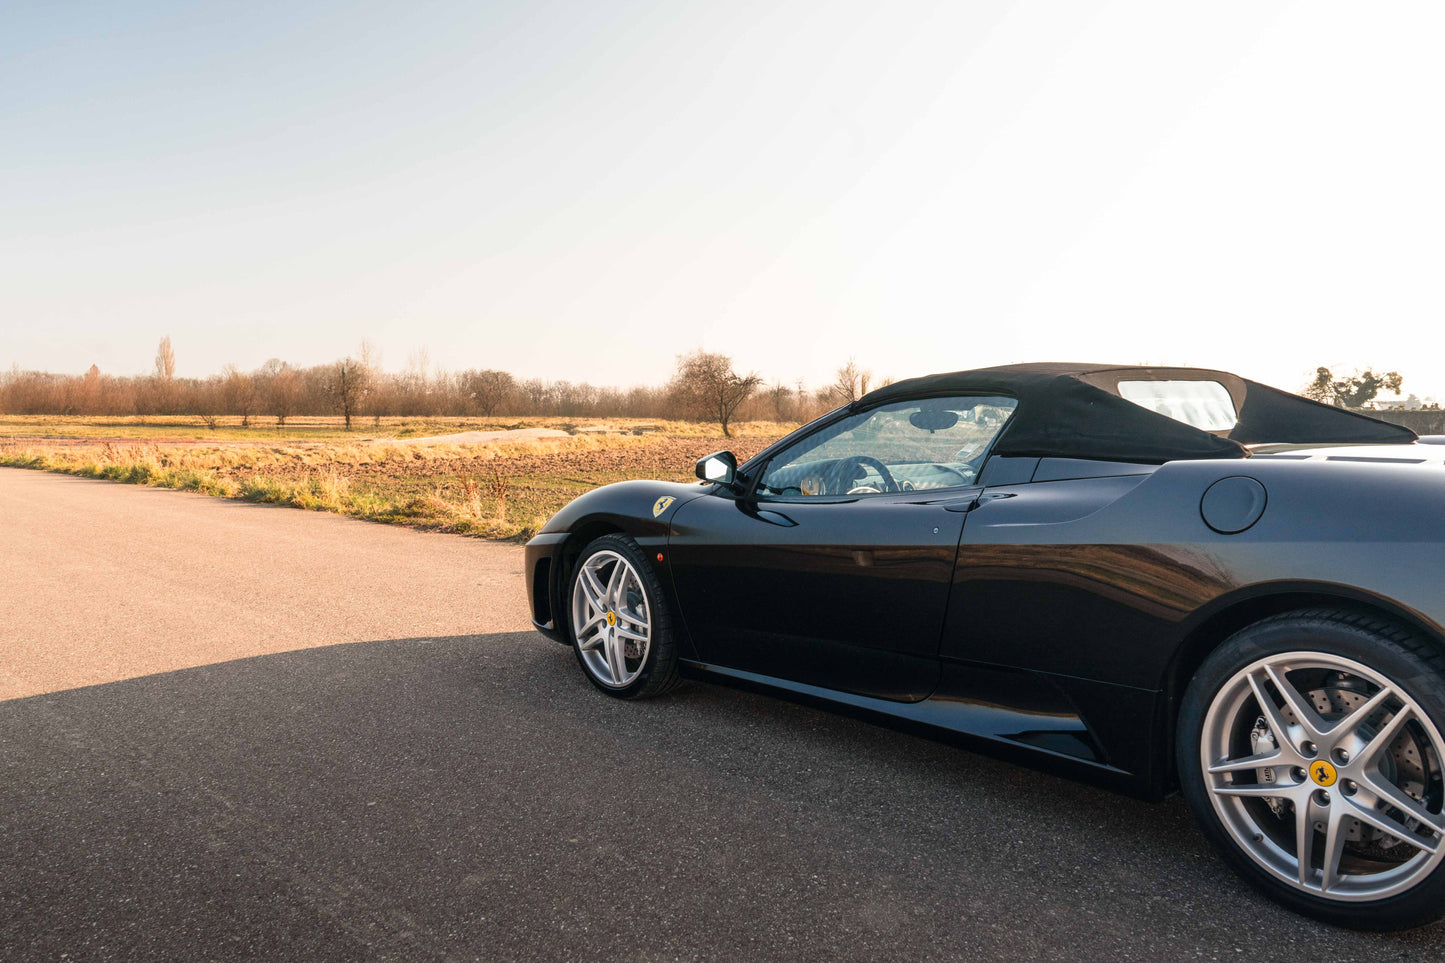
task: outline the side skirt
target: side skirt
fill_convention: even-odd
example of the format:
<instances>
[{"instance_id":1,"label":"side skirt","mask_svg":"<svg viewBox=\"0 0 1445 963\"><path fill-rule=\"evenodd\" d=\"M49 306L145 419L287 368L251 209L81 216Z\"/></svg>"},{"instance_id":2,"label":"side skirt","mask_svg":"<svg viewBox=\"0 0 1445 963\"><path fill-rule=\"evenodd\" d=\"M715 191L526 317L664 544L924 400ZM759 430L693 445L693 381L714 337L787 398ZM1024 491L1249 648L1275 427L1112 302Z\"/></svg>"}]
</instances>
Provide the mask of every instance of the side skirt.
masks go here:
<instances>
[{"instance_id":1,"label":"side skirt","mask_svg":"<svg viewBox=\"0 0 1445 963\"><path fill-rule=\"evenodd\" d=\"M1028 767L1085 782L1145 800L1158 801L1164 795L1147 776L1118 768L1101 760L1082 759L1078 750L1063 752L1043 744L1021 744L1017 722L1029 714L1007 707L952 697L941 692L920 702L906 703L853 694L693 660L681 660L680 667L685 676L783 698L934 740L945 742Z\"/></svg>"}]
</instances>

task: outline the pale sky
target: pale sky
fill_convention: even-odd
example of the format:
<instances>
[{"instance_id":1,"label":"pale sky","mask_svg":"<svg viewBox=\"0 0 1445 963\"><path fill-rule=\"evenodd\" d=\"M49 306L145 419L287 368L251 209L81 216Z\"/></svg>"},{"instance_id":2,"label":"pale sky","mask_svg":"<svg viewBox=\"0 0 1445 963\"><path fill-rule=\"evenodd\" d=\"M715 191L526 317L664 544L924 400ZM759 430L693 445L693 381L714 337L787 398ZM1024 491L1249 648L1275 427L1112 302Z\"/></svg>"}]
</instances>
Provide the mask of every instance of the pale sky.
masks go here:
<instances>
[{"instance_id":1,"label":"pale sky","mask_svg":"<svg viewBox=\"0 0 1445 963\"><path fill-rule=\"evenodd\" d=\"M1445 397L1445 123L1445 3L892 2L849 0L353 3L9 2L0 6L0 367L145 372L161 335L173 336L180 375L210 375L229 361L250 369L275 356L306 365L333 360L370 338L395 370L419 347L443 368L500 367L520 375L619 385L664 381L678 353L701 345L768 377L822 384L847 357L893 378L1022 360L1197 363L1297 390L1318 363L1399 369L1408 392Z\"/></svg>"}]
</instances>

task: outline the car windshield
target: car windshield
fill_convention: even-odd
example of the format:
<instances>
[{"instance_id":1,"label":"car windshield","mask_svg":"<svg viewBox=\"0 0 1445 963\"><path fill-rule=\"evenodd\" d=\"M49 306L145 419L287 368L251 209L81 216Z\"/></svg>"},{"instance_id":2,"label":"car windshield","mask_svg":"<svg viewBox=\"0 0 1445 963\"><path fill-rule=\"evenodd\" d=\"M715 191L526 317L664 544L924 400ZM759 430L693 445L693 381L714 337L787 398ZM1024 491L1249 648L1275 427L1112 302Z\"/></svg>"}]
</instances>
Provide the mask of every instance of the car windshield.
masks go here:
<instances>
[{"instance_id":1,"label":"car windshield","mask_svg":"<svg viewBox=\"0 0 1445 963\"><path fill-rule=\"evenodd\" d=\"M780 496L855 495L946 488L972 484L991 445L1014 410L1015 400L995 395L925 399L893 403L850 415L816 432L771 459L758 483L758 494Z\"/></svg>"}]
</instances>

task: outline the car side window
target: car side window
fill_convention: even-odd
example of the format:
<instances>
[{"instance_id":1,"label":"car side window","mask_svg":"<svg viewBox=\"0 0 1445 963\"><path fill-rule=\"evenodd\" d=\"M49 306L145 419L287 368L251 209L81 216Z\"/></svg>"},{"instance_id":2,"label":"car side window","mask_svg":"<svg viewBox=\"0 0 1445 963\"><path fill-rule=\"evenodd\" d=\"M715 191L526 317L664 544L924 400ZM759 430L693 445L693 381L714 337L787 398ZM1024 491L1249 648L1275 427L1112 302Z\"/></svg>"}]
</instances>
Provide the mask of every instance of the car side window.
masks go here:
<instances>
[{"instance_id":1,"label":"car side window","mask_svg":"<svg viewBox=\"0 0 1445 963\"><path fill-rule=\"evenodd\" d=\"M774 497L806 497L826 495L863 495L967 486L974 483L985 456L1015 408L1015 399L998 396L961 396L896 402L848 415L792 445L769 460L758 483L756 494Z\"/></svg>"}]
</instances>

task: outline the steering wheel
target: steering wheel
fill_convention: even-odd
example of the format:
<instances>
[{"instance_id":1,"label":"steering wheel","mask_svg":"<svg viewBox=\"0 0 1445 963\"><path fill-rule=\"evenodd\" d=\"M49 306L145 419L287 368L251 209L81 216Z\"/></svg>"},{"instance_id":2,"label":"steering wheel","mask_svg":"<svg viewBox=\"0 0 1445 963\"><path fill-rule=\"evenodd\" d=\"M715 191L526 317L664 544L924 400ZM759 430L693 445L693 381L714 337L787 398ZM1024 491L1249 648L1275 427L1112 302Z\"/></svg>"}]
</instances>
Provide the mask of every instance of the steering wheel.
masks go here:
<instances>
[{"instance_id":1,"label":"steering wheel","mask_svg":"<svg viewBox=\"0 0 1445 963\"><path fill-rule=\"evenodd\" d=\"M845 480L851 483L857 475L856 469L865 465L874 469L879 475L884 485L884 492L899 492L900 488L886 465L874 457L865 455L853 455L839 461L836 470L841 480Z\"/></svg>"}]
</instances>

